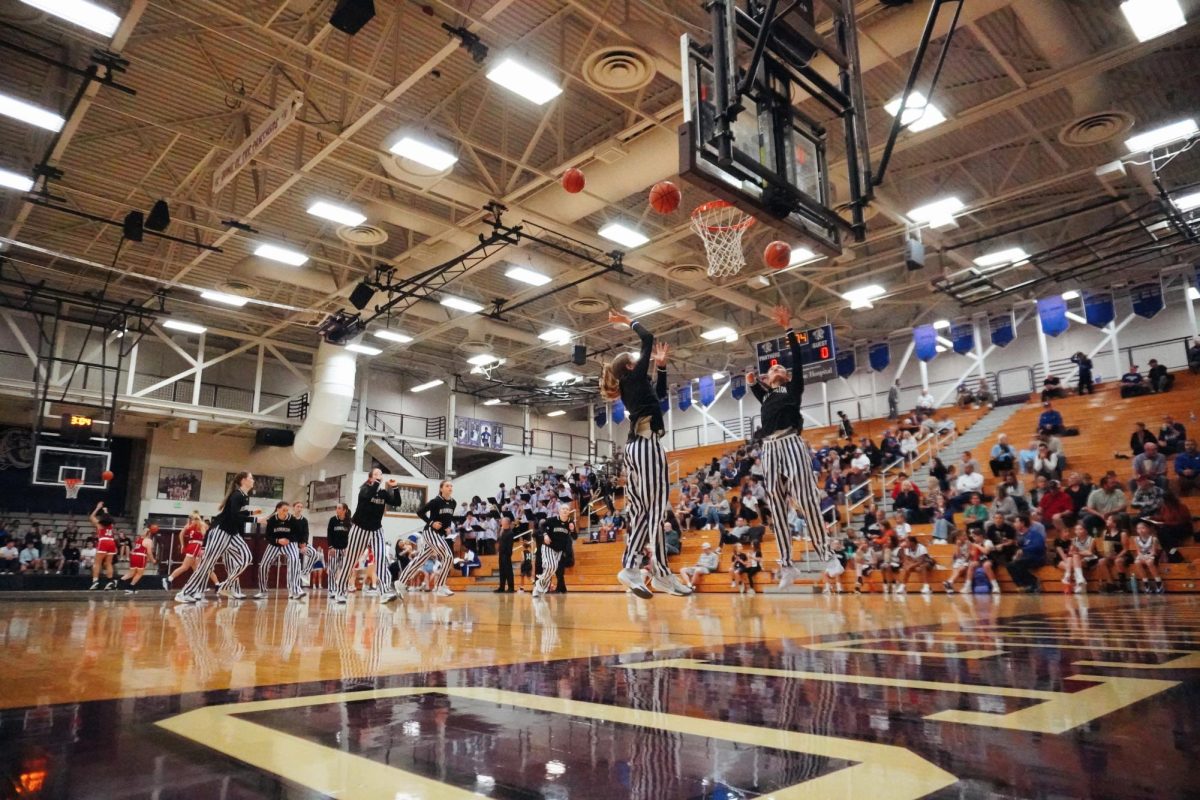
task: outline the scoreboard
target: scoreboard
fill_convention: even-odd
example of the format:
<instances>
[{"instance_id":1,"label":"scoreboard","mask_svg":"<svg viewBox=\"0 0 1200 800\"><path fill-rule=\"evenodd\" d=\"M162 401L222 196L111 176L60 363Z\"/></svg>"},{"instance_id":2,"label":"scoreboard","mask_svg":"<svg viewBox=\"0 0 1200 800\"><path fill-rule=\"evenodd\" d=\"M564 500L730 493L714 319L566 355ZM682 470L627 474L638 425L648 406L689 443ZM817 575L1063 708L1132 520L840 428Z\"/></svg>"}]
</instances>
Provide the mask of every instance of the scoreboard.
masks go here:
<instances>
[{"instance_id":1,"label":"scoreboard","mask_svg":"<svg viewBox=\"0 0 1200 800\"><path fill-rule=\"evenodd\" d=\"M800 346L802 373L806 382L823 382L836 378L836 345L834 340L832 324L823 326L794 331ZM785 335L774 339L755 344L757 360L757 370L759 375L765 374L774 364L779 363L789 369L793 369L791 350Z\"/></svg>"}]
</instances>

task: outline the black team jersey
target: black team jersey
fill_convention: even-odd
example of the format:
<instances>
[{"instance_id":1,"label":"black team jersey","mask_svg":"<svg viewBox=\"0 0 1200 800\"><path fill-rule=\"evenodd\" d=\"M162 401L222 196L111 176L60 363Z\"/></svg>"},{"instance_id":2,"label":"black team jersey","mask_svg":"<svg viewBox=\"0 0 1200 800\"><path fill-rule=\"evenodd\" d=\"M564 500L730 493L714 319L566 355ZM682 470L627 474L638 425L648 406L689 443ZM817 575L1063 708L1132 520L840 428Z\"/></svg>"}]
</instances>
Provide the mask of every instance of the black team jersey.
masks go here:
<instances>
[{"instance_id":1,"label":"black team jersey","mask_svg":"<svg viewBox=\"0 0 1200 800\"><path fill-rule=\"evenodd\" d=\"M360 489L356 506L351 519L352 523L363 530L370 531L379 530L382 526L382 519L388 504L395 505L400 505L397 488L389 489L381 481L375 483L365 482Z\"/></svg>"},{"instance_id":2,"label":"black team jersey","mask_svg":"<svg viewBox=\"0 0 1200 800\"><path fill-rule=\"evenodd\" d=\"M247 495L239 489L235 488L226 499L221 510L213 519L213 527L217 527L229 534L241 534L244 530L245 524L252 518L248 509L249 499Z\"/></svg>"},{"instance_id":3,"label":"black team jersey","mask_svg":"<svg viewBox=\"0 0 1200 800\"><path fill-rule=\"evenodd\" d=\"M802 430L801 402L804 389L803 370L801 360L801 350L793 329L787 328L787 337L791 351L792 363L791 378L787 383L769 390L757 381L751 386L751 390L762 405L761 412L761 436L766 437L777 432L792 428L798 433Z\"/></svg>"},{"instance_id":4,"label":"black team jersey","mask_svg":"<svg viewBox=\"0 0 1200 800\"><path fill-rule=\"evenodd\" d=\"M665 433L665 428L660 401L667 396L667 377L665 368L657 369L656 383L652 385L648 375L654 338L639 322L634 321L631 326L641 340L640 356L634 368L619 381L620 396L629 417L631 437L636 429L639 421L647 417L650 421L650 431L659 437Z\"/></svg>"},{"instance_id":5,"label":"black team jersey","mask_svg":"<svg viewBox=\"0 0 1200 800\"><path fill-rule=\"evenodd\" d=\"M429 500L417 513L419 517L430 527L435 521L441 524L440 532L444 534L448 533L454 519L457 503L453 498L445 499L438 495Z\"/></svg>"},{"instance_id":6,"label":"black team jersey","mask_svg":"<svg viewBox=\"0 0 1200 800\"><path fill-rule=\"evenodd\" d=\"M348 545L348 539L351 522L350 518L340 519L335 515L329 521L327 527L327 542L329 547L340 550L345 549Z\"/></svg>"}]
</instances>

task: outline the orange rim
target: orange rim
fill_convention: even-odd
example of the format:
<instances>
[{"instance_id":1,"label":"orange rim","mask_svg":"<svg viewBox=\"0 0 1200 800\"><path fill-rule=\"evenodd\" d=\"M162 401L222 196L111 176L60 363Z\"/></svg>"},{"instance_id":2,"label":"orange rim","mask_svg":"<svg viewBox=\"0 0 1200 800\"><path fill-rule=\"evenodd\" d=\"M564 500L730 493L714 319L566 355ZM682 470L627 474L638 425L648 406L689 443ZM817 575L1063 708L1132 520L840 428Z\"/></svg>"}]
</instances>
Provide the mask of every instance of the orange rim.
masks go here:
<instances>
[{"instance_id":1,"label":"orange rim","mask_svg":"<svg viewBox=\"0 0 1200 800\"><path fill-rule=\"evenodd\" d=\"M737 208L732 203L722 200L713 200L696 207L691 214L692 219L700 226L706 228L709 232L716 233L727 231L739 231L746 230L756 222L756 217L746 214L744 220L733 225L707 225L699 220L705 213L724 208Z\"/></svg>"}]
</instances>

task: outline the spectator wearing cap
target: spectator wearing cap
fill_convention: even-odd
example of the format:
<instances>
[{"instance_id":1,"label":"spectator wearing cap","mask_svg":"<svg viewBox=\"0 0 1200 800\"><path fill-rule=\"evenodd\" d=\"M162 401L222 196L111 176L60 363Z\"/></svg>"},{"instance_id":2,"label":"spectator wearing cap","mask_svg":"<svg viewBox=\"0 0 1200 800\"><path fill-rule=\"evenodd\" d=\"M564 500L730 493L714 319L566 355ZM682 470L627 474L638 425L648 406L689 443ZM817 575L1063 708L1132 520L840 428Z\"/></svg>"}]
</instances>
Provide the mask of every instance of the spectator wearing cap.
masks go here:
<instances>
[{"instance_id":1,"label":"spectator wearing cap","mask_svg":"<svg viewBox=\"0 0 1200 800\"><path fill-rule=\"evenodd\" d=\"M1160 453L1156 442L1150 441L1145 443L1143 451L1133 459L1133 477L1130 483L1131 489L1136 489L1138 479L1143 476L1147 477L1156 485L1162 489L1166 489L1167 459Z\"/></svg>"},{"instance_id":2,"label":"spectator wearing cap","mask_svg":"<svg viewBox=\"0 0 1200 800\"><path fill-rule=\"evenodd\" d=\"M694 589L696 580L704 575L717 572L719 565L720 549L713 549L707 541L701 544L701 552L694 566L685 567L680 570L680 574L688 587Z\"/></svg>"},{"instance_id":3,"label":"spectator wearing cap","mask_svg":"<svg viewBox=\"0 0 1200 800\"><path fill-rule=\"evenodd\" d=\"M1163 502L1164 490L1154 483L1150 476L1143 474L1136 477L1136 488L1131 499L1130 504L1137 512L1139 516L1150 517L1157 513Z\"/></svg>"},{"instance_id":4,"label":"spectator wearing cap","mask_svg":"<svg viewBox=\"0 0 1200 800\"><path fill-rule=\"evenodd\" d=\"M1178 495L1183 496L1188 496L1196 489L1200 480L1200 450L1195 439L1189 439L1185 442L1183 451L1175 457L1175 467L1178 483Z\"/></svg>"},{"instance_id":5,"label":"spectator wearing cap","mask_svg":"<svg viewBox=\"0 0 1200 800\"><path fill-rule=\"evenodd\" d=\"M1037 427L1038 433L1061 434L1063 431L1063 419L1060 412L1053 408L1052 403L1048 400L1043 401L1043 410L1039 416Z\"/></svg>"},{"instance_id":6,"label":"spectator wearing cap","mask_svg":"<svg viewBox=\"0 0 1200 800\"><path fill-rule=\"evenodd\" d=\"M1160 451L1166 455L1176 454L1182 450L1184 443L1187 439L1187 431L1184 425L1174 420L1171 415L1165 415L1158 436Z\"/></svg>"},{"instance_id":7,"label":"spectator wearing cap","mask_svg":"<svg viewBox=\"0 0 1200 800\"><path fill-rule=\"evenodd\" d=\"M1120 392L1122 398L1128 398L1147 394L1150 390L1146 385L1137 365L1132 365L1129 371L1122 375L1121 380L1121 388Z\"/></svg>"},{"instance_id":8,"label":"spectator wearing cap","mask_svg":"<svg viewBox=\"0 0 1200 800\"><path fill-rule=\"evenodd\" d=\"M1039 500L1038 508L1044 520L1053 520L1063 514L1071 514L1075 511L1070 497L1061 487L1060 483L1056 480L1049 480L1046 489Z\"/></svg>"},{"instance_id":9,"label":"spectator wearing cap","mask_svg":"<svg viewBox=\"0 0 1200 800\"><path fill-rule=\"evenodd\" d=\"M1174 381L1174 376L1170 375L1165 365L1160 364L1156 359L1150 359L1149 364L1149 368L1147 377L1150 389L1153 393L1160 393L1169 391L1173 387Z\"/></svg>"}]
</instances>

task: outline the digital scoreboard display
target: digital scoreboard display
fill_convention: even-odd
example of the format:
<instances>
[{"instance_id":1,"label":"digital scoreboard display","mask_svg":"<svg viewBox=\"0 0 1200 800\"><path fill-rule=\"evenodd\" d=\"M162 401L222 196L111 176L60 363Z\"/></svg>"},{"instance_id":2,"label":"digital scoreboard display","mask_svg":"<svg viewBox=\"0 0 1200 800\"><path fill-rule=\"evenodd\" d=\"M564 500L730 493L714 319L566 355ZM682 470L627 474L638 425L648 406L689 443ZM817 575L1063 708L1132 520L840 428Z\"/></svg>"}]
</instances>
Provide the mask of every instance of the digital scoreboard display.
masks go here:
<instances>
[{"instance_id":1,"label":"digital scoreboard display","mask_svg":"<svg viewBox=\"0 0 1200 800\"><path fill-rule=\"evenodd\" d=\"M794 331L800 346L803 374L806 382L823 382L836 378L836 344L834 340L832 324L823 326ZM789 369L793 369L791 350L786 335L755 344L758 374L763 375L777 362Z\"/></svg>"},{"instance_id":2,"label":"digital scoreboard display","mask_svg":"<svg viewBox=\"0 0 1200 800\"><path fill-rule=\"evenodd\" d=\"M88 442L92 435L94 420L89 416L78 413L63 413L60 434L63 441L76 444Z\"/></svg>"}]
</instances>

